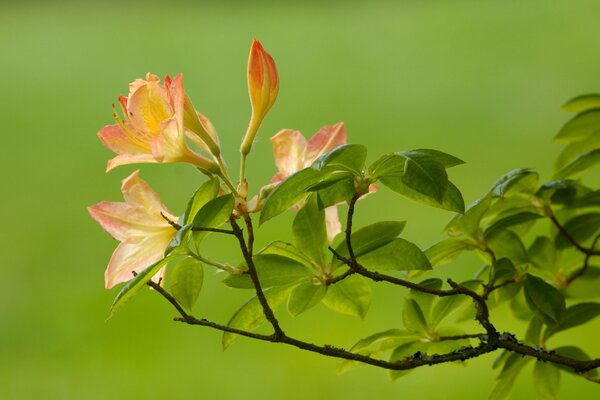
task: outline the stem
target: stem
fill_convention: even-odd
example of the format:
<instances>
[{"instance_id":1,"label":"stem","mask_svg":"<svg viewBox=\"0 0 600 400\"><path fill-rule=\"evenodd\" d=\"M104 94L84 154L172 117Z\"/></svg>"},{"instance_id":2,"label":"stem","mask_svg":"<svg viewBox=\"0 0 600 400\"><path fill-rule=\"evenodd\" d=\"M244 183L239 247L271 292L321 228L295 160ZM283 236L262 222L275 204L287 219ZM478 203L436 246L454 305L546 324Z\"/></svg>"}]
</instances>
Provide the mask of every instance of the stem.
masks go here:
<instances>
[{"instance_id":1,"label":"stem","mask_svg":"<svg viewBox=\"0 0 600 400\"><path fill-rule=\"evenodd\" d=\"M243 153L241 154L240 165L240 184L242 184L245 182L246 176L246 164L247 154Z\"/></svg>"}]
</instances>

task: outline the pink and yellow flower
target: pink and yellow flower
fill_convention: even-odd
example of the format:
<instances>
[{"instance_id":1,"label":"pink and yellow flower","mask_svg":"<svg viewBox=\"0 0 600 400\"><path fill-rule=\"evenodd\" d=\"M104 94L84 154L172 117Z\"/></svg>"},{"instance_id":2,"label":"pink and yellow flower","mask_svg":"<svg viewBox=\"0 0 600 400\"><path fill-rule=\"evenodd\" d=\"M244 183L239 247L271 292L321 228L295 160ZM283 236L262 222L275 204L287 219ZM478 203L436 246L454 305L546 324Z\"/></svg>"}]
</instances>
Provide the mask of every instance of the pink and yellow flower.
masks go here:
<instances>
[{"instance_id":1,"label":"pink and yellow flower","mask_svg":"<svg viewBox=\"0 0 600 400\"><path fill-rule=\"evenodd\" d=\"M120 96L119 100L125 121L115 113L116 124L106 126L97 134L105 146L118 155L107 163L107 172L120 165L139 163L163 163L186 162L193 164L202 169L214 173L220 170L216 163L196 153L189 148L185 140L186 136L195 143L215 156L220 154L217 136L213 126L207 118L197 112L183 89L182 78L180 74L171 79L167 75L164 86L160 83L160 79L155 75L148 73L145 80L138 79L129 85L129 97Z\"/></svg>"},{"instance_id":2,"label":"pink and yellow flower","mask_svg":"<svg viewBox=\"0 0 600 400\"><path fill-rule=\"evenodd\" d=\"M346 144L346 132L344 124L341 122L334 125L323 126L308 142L303 135L298 130L285 129L279 132L271 138L273 146L275 162L278 171L272 179L270 184L277 184L296 172L311 165L317 158L341 145ZM336 205L325 208L325 214L327 233L330 244L338 233L342 232Z\"/></svg>"},{"instance_id":3,"label":"pink and yellow flower","mask_svg":"<svg viewBox=\"0 0 600 400\"><path fill-rule=\"evenodd\" d=\"M105 273L105 287L109 288L133 278L133 272L138 273L161 259L168 245L176 234L176 230L165 220L161 214L173 221L176 219L161 202L158 196L145 181L139 177L139 171L136 171L123 180L121 189L125 202L101 202L88 208L90 215L110 234L120 243L112 255Z\"/></svg>"},{"instance_id":4,"label":"pink and yellow flower","mask_svg":"<svg viewBox=\"0 0 600 400\"><path fill-rule=\"evenodd\" d=\"M241 147L241 153L245 155L249 153L253 142L262 121L274 103L277 97L279 89L279 80L275 62L269 53L267 53L259 41L255 39L252 44L250 51L248 65L248 86L250 99L252 107L252 112L249 125Z\"/></svg>"}]
</instances>

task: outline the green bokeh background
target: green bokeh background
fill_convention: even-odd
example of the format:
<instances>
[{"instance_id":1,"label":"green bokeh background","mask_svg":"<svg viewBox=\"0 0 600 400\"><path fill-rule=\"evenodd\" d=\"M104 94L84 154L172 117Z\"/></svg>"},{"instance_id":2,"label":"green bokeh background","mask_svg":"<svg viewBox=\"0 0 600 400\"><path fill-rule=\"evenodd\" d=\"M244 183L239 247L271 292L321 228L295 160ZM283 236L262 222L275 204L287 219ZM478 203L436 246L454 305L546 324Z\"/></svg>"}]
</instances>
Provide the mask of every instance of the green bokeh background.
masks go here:
<instances>
[{"instance_id":1,"label":"green bokeh background","mask_svg":"<svg viewBox=\"0 0 600 400\"><path fill-rule=\"evenodd\" d=\"M383 152L423 147L442 149L469 162L450 173L469 203L504 172L520 166L535 167L548 179L559 148L550 139L568 116L559 110L560 103L577 94L600 90L600 3L596 1L412 1L391 2L148 2L1 2L0 7L0 112L2 116L1 198L0 399L364 399L483 399L489 391L497 374L488 367L496 355L482 357L463 368L451 365L419 369L397 383L389 383L384 371L364 367L336 377L336 361L294 349L242 339L222 353L219 332L170 322L175 313L158 295L146 289L109 322L104 321L115 292L103 289L103 271L116 244L87 214L86 207L102 200L120 201L119 184L136 166L104 173L105 161L113 155L99 143L95 133L111 120L111 104L118 94L126 94L128 83L150 71L162 75L184 72L186 88L198 108L216 124L231 168L237 171L237 150L249 116L245 69L250 40L258 37L277 61L281 82L280 96L262 128L249 163L252 188L257 189L274 174L269 137L283 127L299 129L309 136L323 125L345 120L351 142L368 144L371 160ZM401 292L381 285L374 293L371 312L364 321L334 315L322 306L294 320L280 310L282 322L290 333L319 342L346 346L374 331L400 325ZM383 190L360 203L357 225L380 219L409 219L406 236L424 248L438 239L449 213L411 204ZM182 212L187 198L203 178L186 165L141 166L143 174L174 213ZM195 313L224 322L251 293L225 288L211 270ZM556 339L555 344L576 344L599 357L598 321ZM594 399L600 395L596 385L563 374L562 398ZM290 236L285 224L292 216L291 212L259 229L259 244ZM476 259L466 257L442 271L458 278L469 277L478 267ZM514 399L533 397L529 366L515 387ZM233 243L214 239L213 256L235 261ZM501 309L497 324L522 334L524 328Z\"/></svg>"}]
</instances>

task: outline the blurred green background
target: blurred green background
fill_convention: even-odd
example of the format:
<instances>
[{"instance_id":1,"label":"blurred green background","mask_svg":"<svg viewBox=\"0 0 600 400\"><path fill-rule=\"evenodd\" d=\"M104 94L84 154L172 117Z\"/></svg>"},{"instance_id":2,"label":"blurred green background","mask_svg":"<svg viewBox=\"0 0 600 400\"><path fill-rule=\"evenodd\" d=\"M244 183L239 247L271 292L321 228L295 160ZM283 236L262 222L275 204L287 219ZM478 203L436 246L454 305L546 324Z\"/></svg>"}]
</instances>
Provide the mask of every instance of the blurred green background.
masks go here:
<instances>
[{"instance_id":1,"label":"blurred green background","mask_svg":"<svg viewBox=\"0 0 600 400\"><path fill-rule=\"evenodd\" d=\"M276 59L281 79L280 96L262 128L249 163L251 185L256 190L274 174L269 137L282 128L296 128L311 136L321 125L346 121L350 142L368 144L371 160L384 152L422 147L437 148L463 158L469 163L451 171L451 177L462 190L467 203L486 190L499 175L516 167L535 167L548 179L559 147L550 138L568 117L558 107L573 95L600 90L600 3L596 1L414 1L386 2L138 2L1 2L0 7L0 112L2 116L1 198L2 288L0 292L0 398L5 399L239 399L390 399L483 399L489 391L497 374L489 368L495 354L474 361L466 368L449 365L419 369L392 385L383 370L361 368L336 377L336 361L283 346L240 340L223 354L218 332L171 322L175 312L157 295L146 289L109 322L104 320L115 292L103 288L103 271L116 244L88 215L86 207L102 200L120 201L119 182L137 167L123 167L105 175L105 162L113 155L101 145L95 134L103 125L112 123L111 106L118 94L127 94L127 83L151 71L160 75L184 72L186 89L197 107L217 125L230 166L237 172L237 150L249 116L245 71L249 45L256 36ZM401 292L382 285L375 289L371 311L364 321L334 315L322 306L293 320L281 309L281 320L289 333L318 342L349 346L359 338L380 329L401 326ZM361 202L356 224L384 218L409 220L405 236L424 248L441 237L440 231L451 214L415 205L384 191ZM186 200L203 178L186 165L142 166L142 173L174 213L183 212ZM195 314L224 322L251 293L225 288L211 270ZM576 344L598 357L597 321L553 341ZM596 385L563 374L562 398L596 399L600 393ZM258 230L259 246L275 238L289 238L290 213ZM470 276L479 266L475 259L467 257L441 271L461 279ZM529 399L534 395L528 368L516 384L514 399ZM235 247L226 240L213 240L212 253L233 262ZM521 335L524 328L501 310L496 320L501 329L513 329Z\"/></svg>"}]
</instances>

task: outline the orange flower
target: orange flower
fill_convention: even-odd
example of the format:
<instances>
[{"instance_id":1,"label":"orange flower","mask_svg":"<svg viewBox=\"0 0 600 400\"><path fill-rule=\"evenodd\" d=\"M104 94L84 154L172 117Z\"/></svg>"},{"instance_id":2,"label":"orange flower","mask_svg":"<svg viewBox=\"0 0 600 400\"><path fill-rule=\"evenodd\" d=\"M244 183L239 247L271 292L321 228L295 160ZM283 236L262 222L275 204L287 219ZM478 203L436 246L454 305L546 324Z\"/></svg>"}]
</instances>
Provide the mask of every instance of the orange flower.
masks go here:
<instances>
[{"instance_id":1,"label":"orange flower","mask_svg":"<svg viewBox=\"0 0 600 400\"><path fill-rule=\"evenodd\" d=\"M274 103L277 97L279 88L279 80L274 60L264 49L260 42L255 39L252 44L250 51L248 65L248 86L250 99L252 107L252 113L249 125L241 147L241 152L244 156L249 153L254 139L262 121Z\"/></svg>"},{"instance_id":2,"label":"orange flower","mask_svg":"<svg viewBox=\"0 0 600 400\"><path fill-rule=\"evenodd\" d=\"M140 272L162 258L166 248L177 232L161 215L161 213L171 220L177 220L160 201L159 197L139 175L139 171L136 171L123 180L121 189L126 202L101 202L88 208L90 215L109 233L117 240L121 242L113 253L105 273L105 288L111 288L119 283L127 281L133 278L133 272Z\"/></svg>"},{"instance_id":3,"label":"orange flower","mask_svg":"<svg viewBox=\"0 0 600 400\"><path fill-rule=\"evenodd\" d=\"M186 136L199 146L218 157L219 151L218 140L212 124L203 116L195 111L183 88L181 75L176 76L171 80L167 75L164 86L160 84L160 79L155 75L148 73L145 80L139 79L130 84L130 92L128 97L120 96L119 101L125 118L125 122L115 113L117 124L106 126L97 134L105 146L118 155L107 163L107 171L121 165L139 163L162 163L185 162L191 163L204 170L214 173L220 171L216 163L192 151L185 142Z\"/></svg>"}]
</instances>

